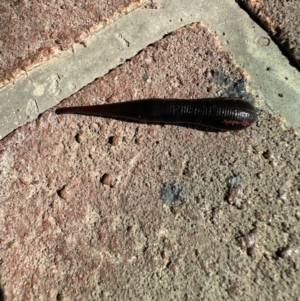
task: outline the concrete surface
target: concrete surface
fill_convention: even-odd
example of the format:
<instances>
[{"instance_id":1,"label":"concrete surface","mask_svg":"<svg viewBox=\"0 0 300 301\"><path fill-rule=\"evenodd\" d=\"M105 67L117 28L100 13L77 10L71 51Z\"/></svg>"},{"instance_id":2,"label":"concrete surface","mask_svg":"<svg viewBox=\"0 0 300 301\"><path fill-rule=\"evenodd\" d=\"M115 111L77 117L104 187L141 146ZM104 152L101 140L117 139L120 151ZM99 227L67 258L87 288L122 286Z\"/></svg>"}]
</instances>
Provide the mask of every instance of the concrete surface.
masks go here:
<instances>
[{"instance_id":1,"label":"concrete surface","mask_svg":"<svg viewBox=\"0 0 300 301\"><path fill-rule=\"evenodd\" d=\"M295 129L285 129L280 119L263 109L257 122L247 130L236 133L225 133L185 126L151 125L77 115L56 116L53 107L8 135L0 143L0 263L0 299L9 300L254 300L297 300L300 282L299 263L299 231L300 157L299 136ZM166 29L167 34L118 66L65 99L59 106L82 104L108 103L155 96L191 98L233 94L256 100L261 108L268 107L269 99L264 100L262 91L281 89L260 83L262 69L267 68L266 76L279 83L288 65L281 55L282 65L264 66L262 58L255 59L260 65L251 66L249 58L261 56L266 49L272 49L271 58L278 50L258 28L242 31L242 26L233 34L238 25L254 23L232 2L219 2L214 14L208 17L209 5L201 2L201 22L181 27L190 14L179 12L185 8L161 1L141 10L145 19L151 13L151 22L165 10L168 22L181 24L177 30ZM126 49L132 47L134 36L122 35L116 43ZM36 94L46 94L37 80ZM239 43L240 35L247 34L249 41ZM223 15L231 8L231 22ZM52 89L44 85L54 95L58 90L55 84ZM229 47L236 48L240 43L242 48L228 52ZM28 96L35 88L29 84ZM212 33L216 22L218 35ZM227 43L227 29L232 31ZM52 106L41 101L41 107ZM85 49L90 47L87 39ZM282 82L291 82L289 77ZM36 107L34 98L31 107ZM193 17L198 14L194 8ZM299 112L297 105L293 111Z\"/></svg>"},{"instance_id":2,"label":"concrete surface","mask_svg":"<svg viewBox=\"0 0 300 301\"><path fill-rule=\"evenodd\" d=\"M240 9L237 4L232 1L218 1L214 6L204 1L193 0L185 4L181 1L171 1L163 0L157 2L157 9L143 9L136 10L103 29L86 40L87 46L75 44L72 49L65 51L38 67L21 75L14 81L0 89L0 138L2 138L17 127L35 118L41 113L77 91L96 78L103 75L137 53L148 45L160 39L165 34L190 23L202 21L212 32L216 32L223 46L232 53L237 63L247 71L251 80L251 88L259 101L259 106L270 109L271 111L284 117L288 126L299 128L300 124L299 112L300 102L299 72L294 68L290 66L288 61L281 53L278 48L261 28L252 21L245 12Z\"/></svg>"},{"instance_id":3,"label":"concrete surface","mask_svg":"<svg viewBox=\"0 0 300 301\"><path fill-rule=\"evenodd\" d=\"M232 300L275 300L292 300L297 297L300 278L298 257L299 253L299 136L292 130L283 130L280 121L264 111L256 124L244 131L233 133L209 132L186 126L150 125L86 116L56 116L53 108L41 115L39 119L27 124L3 140L1 147L1 200L1 269L3 290L7 300L21 299L30 300L41 298L52 300ZM101 102L114 102L124 99L151 97L155 92L165 97L191 97L228 92L246 79L242 69L235 65L231 55L220 47L216 38L198 23L176 31L150 46L131 59L63 101L62 106L96 103L101 90Z\"/></svg>"},{"instance_id":4,"label":"concrete surface","mask_svg":"<svg viewBox=\"0 0 300 301\"><path fill-rule=\"evenodd\" d=\"M56 53L58 49L65 50L71 48L74 43L80 43L84 44L84 39L94 32L116 20L125 14L144 4L147 0L127 0L129 1L115 0L109 2L105 0L91 0L87 1L83 0L57 0L53 1L45 0L34 1L30 0L21 0L19 1L2 1L0 4L0 85L12 80L18 76L22 70L25 71L29 70L34 66L50 58Z\"/></svg>"},{"instance_id":5,"label":"concrete surface","mask_svg":"<svg viewBox=\"0 0 300 301\"><path fill-rule=\"evenodd\" d=\"M300 33L300 20L299 16L300 6L300 1L286 1L276 0L272 1L268 0L238 0L237 2L244 8L245 8L254 19L265 28L270 35L278 44L282 50L290 59L293 65L300 69L300 43L299 39Z\"/></svg>"}]
</instances>

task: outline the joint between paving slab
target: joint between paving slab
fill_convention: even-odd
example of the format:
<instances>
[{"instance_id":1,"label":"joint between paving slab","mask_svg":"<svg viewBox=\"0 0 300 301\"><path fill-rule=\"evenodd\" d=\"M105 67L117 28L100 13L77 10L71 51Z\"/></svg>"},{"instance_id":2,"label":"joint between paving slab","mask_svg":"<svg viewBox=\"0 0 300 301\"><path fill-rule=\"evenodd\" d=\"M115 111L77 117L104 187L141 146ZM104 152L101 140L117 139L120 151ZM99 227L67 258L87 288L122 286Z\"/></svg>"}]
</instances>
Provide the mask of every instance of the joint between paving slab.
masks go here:
<instances>
[{"instance_id":1,"label":"joint between paving slab","mask_svg":"<svg viewBox=\"0 0 300 301\"><path fill-rule=\"evenodd\" d=\"M299 109L300 105L300 88L298 84L300 80L299 72L295 68L291 67L287 59L283 57L277 45L270 39L269 45L260 45L259 38L269 38L265 31L253 21L245 11L240 8L238 4L230 0L216 1L214 6L209 3L190 0L188 5L179 0L170 1L164 0L158 0L159 9L152 9L138 8L88 37L86 41L87 47L76 43L70 50L59 53L51 59L19 76L15 81L8 84L0 89L0 139L18 127L35 118L44 111L54 106L67 97L75 93L91 82L116 68L148 46L159 40L176 29L195 22L200 22L216 33L223 48L230 52L238 65L242 67L250 76L250 82L251 88L262 102L262 108L271 108L272 112L285 116L287 125L300 129ZM27 109L29 105L31 113L28 118Z\"/></svg>"},{"instance_id":2,"label":"joint between paving slab","mask_svg":"<svg viewBox=\"0 0 300 301\"><path fill-rule=\"evenodd\" d=\"M299 73L300 69L300 64L291 53L287 47L279 41L278 36L279 36L281 31L277 32L276 35L272 35L270 30L267 27L263 20L262 20L256 15L248 7L244 1L237 1L237 2L241 8L242 9L248 14L250 18L264 30L265 30L269 37L278 47L281 51L284 56L288 59L292 67L296 68Z\"/></svg>"}]
</instances>

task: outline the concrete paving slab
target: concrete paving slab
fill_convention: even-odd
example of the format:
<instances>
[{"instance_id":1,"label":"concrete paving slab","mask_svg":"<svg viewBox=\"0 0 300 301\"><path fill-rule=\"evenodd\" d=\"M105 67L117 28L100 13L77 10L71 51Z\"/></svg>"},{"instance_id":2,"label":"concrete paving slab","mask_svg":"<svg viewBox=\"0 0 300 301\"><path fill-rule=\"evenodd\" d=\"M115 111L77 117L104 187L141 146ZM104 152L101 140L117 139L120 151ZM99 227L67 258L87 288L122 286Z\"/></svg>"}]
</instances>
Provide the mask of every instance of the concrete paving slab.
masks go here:
<instances>
[{"instance_id":1,"label":"concrete paving slab","mask_svg":"<svg viewBox=\"0 0 300 301\"><path fill-rule=\"evenodd\" d=\"M245 131L221 133L193 127L141 124L117 120L75 115L57 116L53 107L7 136L0 143L0 244L0 299L15 300L45 299L50 300L194 300L263 299L290 300L297 299L299 278L298 267L299 243L299 179L299 135L292 129L284 129L280 120L264 110L256 123ZM185 7L181 3L172 7L185 12L165 10L162 25L169 34L157 33L162 38L140 51L134 43L139 32L124 34L124 27L114 33L115 49L121 44L124 50L134 45L134 57L126 60L119 48L121 61L107 54L108 59L120 65L65 99L60 106L114 102L155 96L191 98L238 93L248 97L259 95L258 102L262 99L264 89L257 82L261 77L254 77L258 90L251 84L255 68L251 66L251 56L261 63L260 54L267 45L265 36L256 35L254 29L235 52L227 52L228 47L237 48L239 35L250 33L242 29L243 17L239 19L232 13L233 22L226 25L225 17L213 14L204 22L204 15L212 9L202 5L202 21L183 28L182 23L191 21ZM84 68L95 72L94 67L61 63L61 67L67 69L66 79L54 75L64 75L59 67L42 81L32 80L26 93L33 96L27 111L33 115L51 106L51 98L45 105L46 90L59 100L66 91L60 81L65 79L65 84L72 83L72 69L76 80ZM160 1L158 9L150 10L152 24L170 2ZM209 21L217 25L218 37L206 28ZM175 31L164 25L165 20L169 25L177 21L181 28ZM282 68L276 66L273 77L280 77ZM69 62L81 51L77 49L69 55ZM237 8L226 2L217 2L233 10ZM249 55L244 58L242 50L247 48ZM226 38L230 29L233 42ZM148 29L146 22L143 32L146 36ZM220 7L219 12L226 13L226 8ZM150 11L143 9L145 19ZM270 56L277 49L271 46ZM261 71L261 66L256 65L256 72Z\"/></svg>"},{"instance_id":2,"label":"concrete paving slab","mask_svg":"<svg viewBox=\"0 0 300 301\"><path fill-rule=\"evenodd\" d=\"M298 270L299 213L299 137L294 130L284 130L279 120L265 111L254 125L240 132L215 132L187 126L153 125L87 116L69 115L56 115L53 107L37 119L18 129L2 140L0 146L0 224L0 241L1 279L3 294L7 300L32 300L36 299L59 300L199 300L260 299L281 300L296 299L299 286L289 284L300 282ZM59 106L116 102L133 98L147 98L158 92L163 97L194 97L198 95L222 94L247 82L247 75L234 61L232 56L220 46L216 37L205 27L198 23L175 31L148 47L132 58L63 101Z\"/></svg>"},{"instance_id":3,"label":"concrete paving slab","mask_svg":"<svg viewBox=\"0 0 300 301\"><path fill-rule=\"evenodd\" d=\"M181 1L172 1L162 0L157 2L157 9L139 9L124 17L87 39L87 47L80 45L75 45L71 50L61 53L49 61L23 74L13 82L1 88L0 93L0 139L16 128L35 118L42 112L58 103L66 97L74 93L96 78L103 75L137 53L148 45L162 38L165 34L190 23L201 21L213 32L217 34L223 46L231 52L238 64L248 72L251 80L251 87L261 104L261 108L268 108L273 112L284 117L288 126L299 128L300 124L299 111L300 76L296 69L290 66L288 61L264 31L251 20L247 14L231 1L216 1L215 6L203 1L191 0L188 4Z\"/></svg>"},{"instance_id":4,"label":"concrete paving slab","mask_svg":"<svg viewBox=\"0 0 300 301\"><path fill-rule=\"evenodd\" d=\"M17 77L22 70L29 70L34 66L52 57L58 49L64 50L68 49L75 43L84 43L84 39L92 33L149 1L145 0L130 0L126 1L118 0L110 1L109 3L105 0L79 0L75 1L71 0L64 0L50 1L46 0L32 1L21 0L19 1L2 1L0 4L0 86Z\"/></svg>"},{"instance_id":5,"label":"concrete paving slab","mask_svg":"<svg viewBox=\"0 0 300 301\"><path fill-rule=\"evenodd\" d=\"M263 27L278 44L284 53L284 54L288 56L293 64L300 70L300 43L299 39L300 33L300 20L299 16L300 6L300 1L259 0L238 0L237 2Z\"/></svg>"}]
</instances>

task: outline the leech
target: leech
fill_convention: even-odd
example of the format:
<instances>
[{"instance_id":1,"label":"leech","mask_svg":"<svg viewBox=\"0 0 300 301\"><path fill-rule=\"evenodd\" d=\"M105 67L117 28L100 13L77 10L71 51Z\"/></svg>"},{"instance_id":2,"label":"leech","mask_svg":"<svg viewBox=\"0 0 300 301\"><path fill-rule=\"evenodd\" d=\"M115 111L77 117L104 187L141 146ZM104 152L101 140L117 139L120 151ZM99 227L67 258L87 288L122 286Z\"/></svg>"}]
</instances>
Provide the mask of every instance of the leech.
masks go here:
<instances>
[{"instance_id":1,"label":"leech","mask_svg":"<svg viewBox=\"0 0 300 301\"><path fill-rule=\"evenodd\" d=\"M160 123L171 124L192 124L224 131L233 131L245 129L256 121L257 117L257 109L251 103L241 98L230 97L226 98L187 99L145 99L109 104L73 107L64 107L56 109L56 114L76 114L125 119L140 122Z\"/></svg>"}]
</instances>

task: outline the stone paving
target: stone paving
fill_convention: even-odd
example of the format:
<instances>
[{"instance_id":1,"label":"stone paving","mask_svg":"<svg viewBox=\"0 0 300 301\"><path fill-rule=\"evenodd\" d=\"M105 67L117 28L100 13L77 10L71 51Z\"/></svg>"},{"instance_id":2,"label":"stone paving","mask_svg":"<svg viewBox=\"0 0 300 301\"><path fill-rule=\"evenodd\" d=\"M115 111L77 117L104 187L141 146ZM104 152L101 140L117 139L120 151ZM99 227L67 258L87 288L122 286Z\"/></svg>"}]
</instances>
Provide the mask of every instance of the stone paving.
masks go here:
<instances>
[{"instance_id":1,"label":"stone paving","mask_svg":"<svg viewBox=\"0 0 300 301\"><path fill-rule=\"evenodd\" d=\"M299 264L300 213L299 208L300 179L299 108L299 72L293 61L297 61L297 43L281 52L280 38L268 35L241 7L255 8L254 13L269 24L280 24L280 30L289 32L283 43L297 41L298 33L281 20L286 14L297 23L291 15L298 2L290 2L282 6L275 0L273 13L268 15L268 1L247 1L218 1L214 4L193 0L188 3L163 1L127 1L122 5L117 1L82 1L46 2L21 1L1 5L0 53L1 57L0 120L1 127L0 156L0 278L1 300L241 300L297 300L300 281ZM56 107L101 104L147 98L197 98L236 96L255 102L261 111L257 122L247 129L239 132L220 132L194 126L180 125L147 124L89 116L55 114Z\"/></svg>"}]
</instances>

